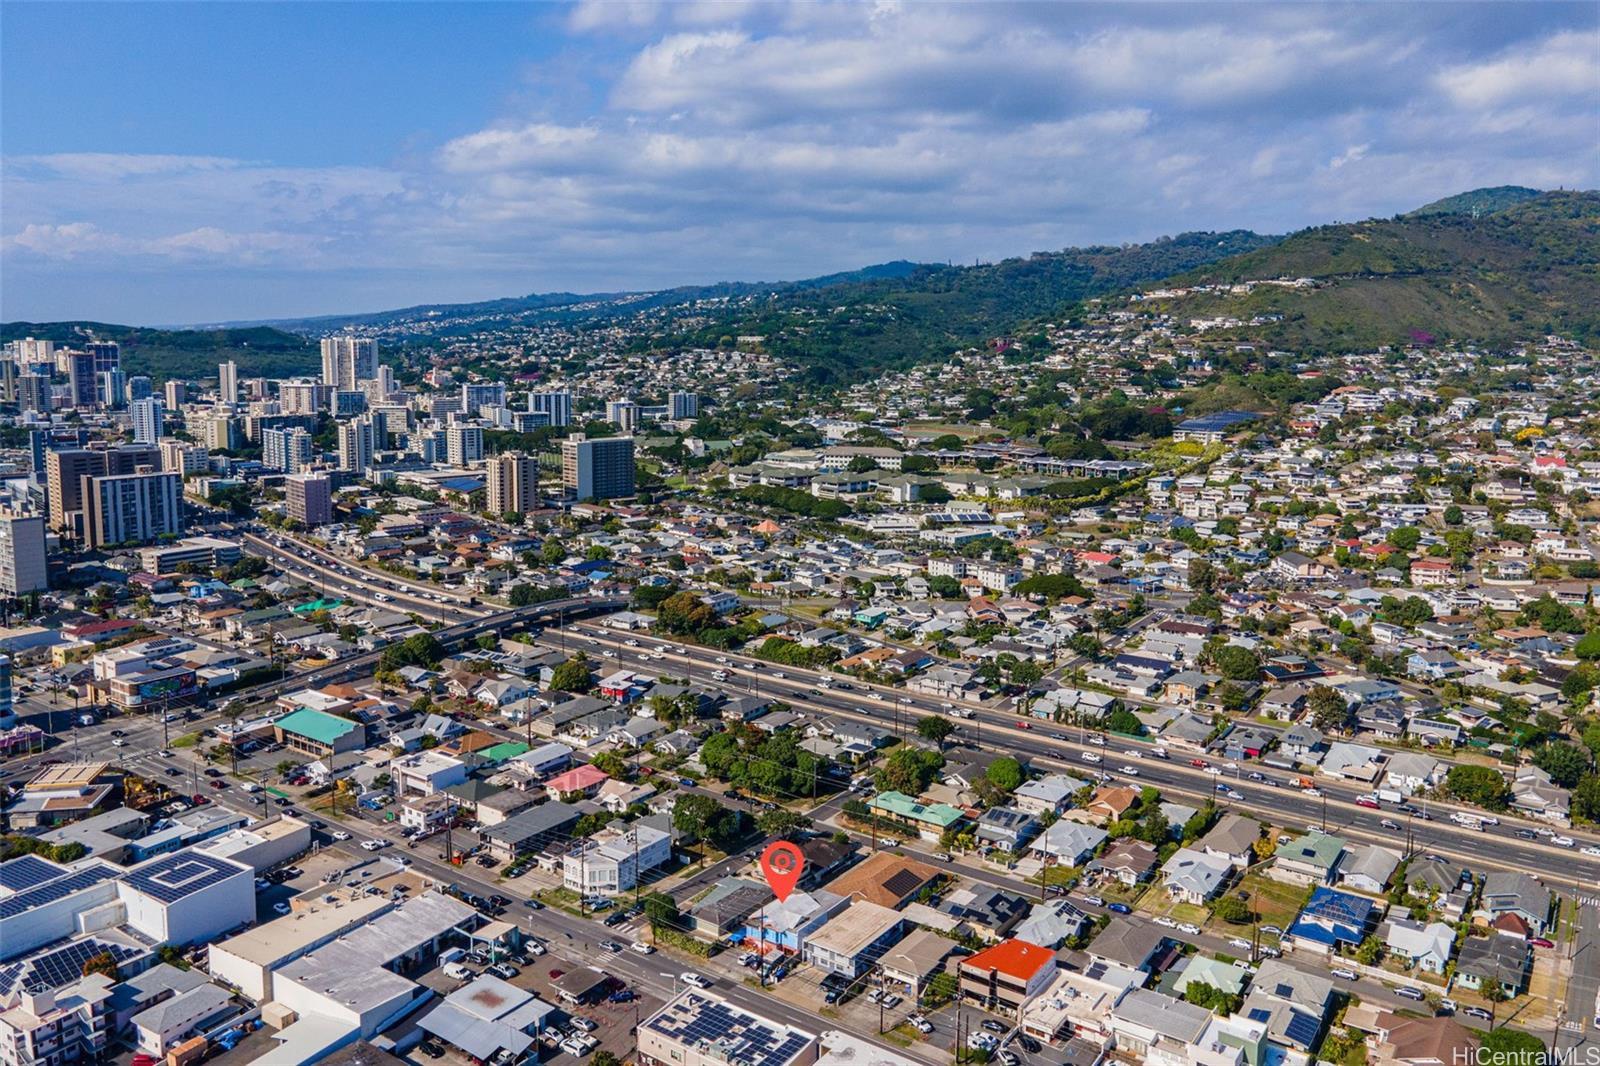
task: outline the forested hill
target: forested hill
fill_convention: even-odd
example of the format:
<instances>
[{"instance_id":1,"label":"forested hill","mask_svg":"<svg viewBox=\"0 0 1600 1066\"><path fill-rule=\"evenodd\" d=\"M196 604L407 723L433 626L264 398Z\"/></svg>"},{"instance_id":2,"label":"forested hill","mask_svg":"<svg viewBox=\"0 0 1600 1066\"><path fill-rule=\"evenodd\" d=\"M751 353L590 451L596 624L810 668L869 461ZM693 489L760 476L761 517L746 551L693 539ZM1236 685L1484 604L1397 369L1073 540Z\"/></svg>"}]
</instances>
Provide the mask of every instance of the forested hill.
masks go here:
<instances>
[{"instance_id":1,"label":"forested hill","mask_svg":"<svg viewBox=\"0 0 1600 1066\"><path fill-rule=\"evenodd\" d=\"M1234 317L1249 324L1214 332L1247 336L1273 345L1306 352L1362 350L1382 344L1469 342L1497 348L1547 334L1567 335L1592 344L1600 338L1600 192L1549 192L1515 200L1497 211L1474 214L1472 204L1496 200L1470 193L1454 198L1454 209L1307 229L1267 247L1208 264L1174 280L1181 284L1312 277L1318 284L1310 290L1258 286L1249 295L1200 294L1164 302L1179 319Z\"/></svg>"},{"instance_id":2,"label":"forested hill","mask_svg":"<svg viewBox=\"0 0 1600 1066\"><path fill-rule=\"evenodd\" d=\"M1218 259L1268 245L1276 239L1241 230L1222 233L1190 233L1142 244L1071 249L973 266L921 266L902 276L859 280L780 291L762 300L736 301L709 322L666 339L678 344L713 345L728 335L760 335L769 351L802 364L807 382L821 385L939 358L957 349L1012 331L1031 319L1069 315L1081 300L1133 288ZM660 345L664 338L651 338L640 345Z\"/></svg>"},{"instance_id":3,"label":"forested hill","mask_svg":"<svg viewBox=\"0 0 1600 1066\"><path fill-rule=\"evenodd\" d=\"M285 377L320 372L320 356L316 342L303 336L268 327L208 330L169 330L85 321L40 323L20 322L0 323L0 343L29 336L54 341L61 346L81 345L90 339L116 341L122 346L122 366L129 375L146 374L159 381L171 378L195 379L216 377L218 363L230 360L237 362L241 376Z\"/></svg>"}]
</instances>

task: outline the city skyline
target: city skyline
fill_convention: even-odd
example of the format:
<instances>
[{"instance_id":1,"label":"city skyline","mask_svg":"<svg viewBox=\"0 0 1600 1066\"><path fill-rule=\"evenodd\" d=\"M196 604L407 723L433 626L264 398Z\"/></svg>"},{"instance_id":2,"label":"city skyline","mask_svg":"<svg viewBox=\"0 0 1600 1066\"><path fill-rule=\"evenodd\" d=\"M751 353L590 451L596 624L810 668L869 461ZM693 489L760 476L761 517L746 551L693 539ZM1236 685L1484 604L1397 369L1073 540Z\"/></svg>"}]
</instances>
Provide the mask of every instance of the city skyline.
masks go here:
<instances>
[{"instance_id":1,"label":"city skyline","mask_svg":"<svg viewBox=\"0 0 1600 1066\"><path fill-rule=\"evenodd\" d=\"M4 19L4 220L0 224L5 320L93 319L151 324L264 319L555 291L614 291L706 282L800 278L892 259L969 262L1082 244L1144 240L1185 230L1247 228L1265 233L1395 212L1478 185L1595 186L1600 33L1593 5L1145 6L617 5L219 5L215 7L6 4ZM73 78L53 76L69 39Z\"/></svg>"}]
</instances>

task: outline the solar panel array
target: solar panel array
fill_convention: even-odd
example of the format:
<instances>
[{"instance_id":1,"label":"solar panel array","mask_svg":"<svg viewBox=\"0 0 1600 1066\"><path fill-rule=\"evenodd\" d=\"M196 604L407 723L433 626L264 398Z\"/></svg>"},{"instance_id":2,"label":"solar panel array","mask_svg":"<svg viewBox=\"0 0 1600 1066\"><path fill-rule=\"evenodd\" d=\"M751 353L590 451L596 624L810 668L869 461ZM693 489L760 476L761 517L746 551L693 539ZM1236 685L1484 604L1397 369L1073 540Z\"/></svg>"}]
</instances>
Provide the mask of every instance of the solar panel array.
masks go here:
<instances>
[{"instance_id":1,"label":"solar panel array","mask_svg":"<svg viewBox=\"0 0 1600 1066\"><path fill-rule=\"evenodd\" d=\"M912 870L902 868L889 877L883 884L885 889L897 897L903 897L918 889L923 883L923 878Z\"/></svg>"},{"instance_id":2,"label":"solar panel array","mask_svg":"<svg viewBox=\"0 0 1600 1066\"><path fill-rule=\"evenodd\" d=\"M238 874L239 869L198 853L193 853L160 860L126 877L129 886L164 903L171 903Z\"/></svg>"},{"instance_id":3,"label":"solar panel array","mask_svg":"<svg viewBox=\"0 0 1600 1066\"><path fill-rule=\"evenodd\" d=\"M84 964L98 955L108 953L120 964L145 954L145 950L91 938L0 968L0 999L26 989L44 988L55 989L73 983L83 975Z\"/></svg>"},{"instance_id":4,"label":"solar panel array","mask_svg":"<svg viewBox=\"0 0 1600 1066\"><path fill-rule=\"evenodd\" d=\"M732 1007L722 1001L692 994L650 1019L649 1027L667 1037L690 1046L720 1045L725 1051L725 1060L745 1066L785 1066L810 1043L810 1038L786 1027L779 1029L749 1013Z\"/></svg>"},{"instance_id":5,"label":"solar panel array","mask_svg":"<svg viewBox=\"0 0 1600 1066\"><path fill-rule=\"evenodd\" d=\"M59 876L65 872L64 868L34 855L26 854L0 864L0 887L12 891L22 891Z\"/></svg>"},{"instance_id":6,"label":"solar panel array","mask_svg":"<svg viewBox=\"0 0 1600 1066\"><path fill-rule=\"evenodd\" d=\"M41 884L0 901L0 920L16 917L34 908L43 906L104 881L115 878L120 871L113 868L97 865L78 872L69 874Z\"/></svg>"},{"instance_id":7,"label":"solar panel array","mask_svg":"<svg viewBox=\"0 0 1600 1066\"><path fill-rule=\"evenodd\" d=\"M1294 1043L1309 1047L1315 1040L1321 1028L1321 1019L1315 1016L1293 1012L1285 1031L1286 1037Z\"/></svg>"}]
</instances>

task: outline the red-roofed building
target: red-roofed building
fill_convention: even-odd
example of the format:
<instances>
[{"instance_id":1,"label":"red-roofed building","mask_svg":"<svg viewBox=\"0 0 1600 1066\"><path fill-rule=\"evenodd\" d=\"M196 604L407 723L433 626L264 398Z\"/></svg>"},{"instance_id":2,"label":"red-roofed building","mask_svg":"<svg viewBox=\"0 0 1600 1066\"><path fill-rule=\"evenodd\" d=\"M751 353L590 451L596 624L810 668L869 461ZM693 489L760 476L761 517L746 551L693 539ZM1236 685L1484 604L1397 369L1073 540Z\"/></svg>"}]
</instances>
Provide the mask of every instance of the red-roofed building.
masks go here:
<instances>
[{"instance_id":1,"label":"red-roofed building","mask_svg":"<svg viewBox=\"0 0 1600 1066\"><path fill-rule=\"evenodd\" d=\"M558 800L571 793L580 793L586 796L594 794L609 777L605 772L589 764L584 764L548 780L543 783L551 799Z\"/></svg>"},{"instance_id":2,"label":"red-roofed building","mask_svg":"<svg viewBox=\"0 0 1600 1066\"><path fill-rule=\"evenodd\" d=\"M962 1002L1008 1017L1020 1018L1024 1006L1050 984L1056 969L1055 951L1018 939L1009 939L961 960L959 975L959 989Z\"/></svg>"},{"instance_id":3,"label":"red-roofed building","mask_svg":"<svg viewBox=\"0 0 1600 1066\"><path fill-rule=\"evenodd\" d=\"M111 619L64 627L61 632L70 639L95 643L102 643L130 633L138 627L138 622L126 619Z\"/></svg>"}]
</instances>

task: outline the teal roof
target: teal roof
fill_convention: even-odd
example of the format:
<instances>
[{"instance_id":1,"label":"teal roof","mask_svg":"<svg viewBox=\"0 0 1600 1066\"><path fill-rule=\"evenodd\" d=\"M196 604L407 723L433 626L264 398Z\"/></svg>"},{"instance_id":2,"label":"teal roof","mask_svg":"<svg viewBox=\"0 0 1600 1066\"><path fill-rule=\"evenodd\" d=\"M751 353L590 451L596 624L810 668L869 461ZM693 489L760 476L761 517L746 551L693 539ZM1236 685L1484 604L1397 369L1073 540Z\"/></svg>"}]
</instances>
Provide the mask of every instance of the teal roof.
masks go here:
<instances>
[{"instance_id":1,"label":"teal roof","mask_svg":"<svg viewBox=\"0 0 1600 1066\"><path fill-rule=\"evenodd\" d=\"M945 803L923 804L902 793L891 791L878 794L870 803L872 808L894 816L947 828L962 820L966 816L958 809Z\"/></svg>"},{"instance_id":2,"label":"teal roof","mask_svg":"<svg viewBox=\"0 0 1600 1066\"><path fill-rule=\"evenodd\" d=\"M356 722L309 708L300 708L275 723L277 727L319 743L332 744L358 727Z\"/></svg>"}]
</instances>

